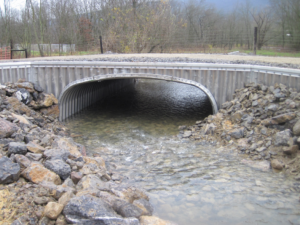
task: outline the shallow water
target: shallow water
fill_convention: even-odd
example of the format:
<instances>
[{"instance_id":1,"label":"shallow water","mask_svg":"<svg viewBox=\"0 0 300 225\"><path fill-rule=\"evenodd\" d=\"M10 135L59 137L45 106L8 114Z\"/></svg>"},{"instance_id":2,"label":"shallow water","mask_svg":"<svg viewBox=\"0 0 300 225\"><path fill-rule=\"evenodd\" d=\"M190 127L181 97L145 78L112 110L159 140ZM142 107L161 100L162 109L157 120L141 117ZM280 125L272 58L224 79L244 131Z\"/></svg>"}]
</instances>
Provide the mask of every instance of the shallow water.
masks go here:
<instances>
[{"instance_id":1,"label":"shallow water","mask_svg":"<svg viewBox=\"0 0 300 225\"><path fill-rule=\"evenodd\" d=\"M138 80L134 88L127 89L108 99L102 101L72 118L66 120L66 125L77 135L81 135L74 140L85 145L89 154L96 152L101 154L106 160L110 162L110 166L121 175L123 182L131 182L149 191L150 200L154 208L154 214L164 219L170 220L180 225L207 224L300 224L299 216L300 212L299 196L300 183L272 170L265 172L255 169L241 163L242 157L233 149L218 148L213 146L203 146L195 142L191 142L177 138L179 125L190 125L211 113L211 108L208 100L203 92L192 86L169 82L148 80Z\"/></svg>"}]
</instances>

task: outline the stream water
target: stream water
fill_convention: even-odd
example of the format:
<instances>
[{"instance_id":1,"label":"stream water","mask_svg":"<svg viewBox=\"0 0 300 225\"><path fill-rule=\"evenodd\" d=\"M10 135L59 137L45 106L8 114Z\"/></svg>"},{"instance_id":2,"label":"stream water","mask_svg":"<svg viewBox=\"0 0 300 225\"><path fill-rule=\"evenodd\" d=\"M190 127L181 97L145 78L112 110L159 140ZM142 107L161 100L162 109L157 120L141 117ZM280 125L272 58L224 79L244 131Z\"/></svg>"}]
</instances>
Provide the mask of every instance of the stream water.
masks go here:
<instances>
[{"instance_id":1,"label":"stream water","mask_svg":"<svg viewBox=\"0 0 300 225\"><path fill-rule=\"evenodd\" d=\"M150 80L138 80L135 87L124 90L115 95L100 102L73 117L66 120L66 124L77 136L74 140L86 146L89 154L98 153L110 163L110 167L119 174L123 182L130 182L148 191L155 215L180 225L223 224L300 224L300 210L299 197L300 183L280 173L276 173L271 170L264 172L245 165L241 163L242 157L234 149L200 145L196 142L191 142L177 137L179 125L191 125L211 113L211 105L203 92L195 87L178 83Z\"/></svg>"}]
</instances>

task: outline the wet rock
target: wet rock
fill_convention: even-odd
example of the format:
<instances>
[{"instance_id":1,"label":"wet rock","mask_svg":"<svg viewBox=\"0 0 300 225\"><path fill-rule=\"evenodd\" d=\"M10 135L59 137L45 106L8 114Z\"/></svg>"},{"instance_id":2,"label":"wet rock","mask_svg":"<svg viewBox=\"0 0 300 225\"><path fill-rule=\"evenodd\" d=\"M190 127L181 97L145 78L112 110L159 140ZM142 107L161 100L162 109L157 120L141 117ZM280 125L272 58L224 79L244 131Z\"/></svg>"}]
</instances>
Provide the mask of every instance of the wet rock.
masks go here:
<instances>
[{"instance_id":1,"label":"wet rock","mask_svg":"<svg viewBox=\"0 0 300 225\"><path fill-rule=\"evenodd\" d=\"M14 124L1 118L0 119L0 138L5 138L10 137L13 133L18 131L19 128Z\"/></svg>"},{"instance_id":2,"label":"wet rock","mask_svg":"<svg viewBox=\"0 0 300 225\"><path fill-rule=\"evenodd\" d=\"M243 159L241 162L244 164L245 164L253 168L258 169L264 171L268 171L270 168L270 162L266 160L262 161L255 161Z\"/></svg>"},{"instance_id":3,"label":"wet rock","mask_svg":"<svg viewBox=\"0 0 300 225\"><path fill-rule=\"evenodd\" d=\"M18 180L20 175L20 167L18 163L13 163L10 159L5 156L0 158L0 184L8 184Z\"/></svg>"},{"instance_id":4,"label":"wet rock","mask_svg":"<svg viewBox=\"0 0 300 225\"><path fill-rule=\"evenodd\" d=\"M21 142L13 142L9 143L8 147L8 151L9 155L12 154L20 154L25 155L27 152L27 148L25 144Z\"/></svg>"},{"instance_id":5,"label":"wet rock","mask_svg":"<svg viewBox=\"0 0 300 225\"><path fill-rule=\"evenodd\" d=\"M110 224L106 222L108 222L111 220L112 223L115 219L122 219L108 204L104 202L100 199L92 196L90 195L85 195L87 196L82 196L73 198L68 202L63 211L64 216L65 215L67 222L74 223L83 223L87 219L95 219L93 220L100 219L105 218L108 219L103 221L103 224ZM101 224L100 221L99 224Z\"/></svg>"},{"instance_id":6,"label":"wet rock","mask_svg":"<svg viewBox=\"0 0 300 225\"><path fill-rule=\"evenodd\" d=\"M288 142L289 140L292 135L291 136L291 131L288 129L285 130L280 132L277 132L275 135L274 145L277 146L288 146Z\"/></svg>"},{"instance_id":7,"label":"wet rock","mask_svg":"<svg viewBox=\"0 0 300 225\"><path fill-rule=\"evenodd\" d=\"M187 138L191 136L192 134L192 132L190 131L184 131L183 136L181 137L186 138Z\"/></svg>"},{"instance_id":8,"label":"wet rock","mask_svg":"<svg viewBox=\"0 0 300 225\"><path fill-rule=\"evenodd\" d=\"M133 186L128 185L124 184L125 185L111 186L111 192L118 197L124 199L129 202L132 203L134 200L139 199L143 199L150 200L144 191Z\"/></svg>"},{"instance_id":9,"label":"wet rock","mask_svg":"<svg viewBox=\"0 0 300 225\"><path fill-rule=\"evenodd\" d=\"M146 215L151 216L153 212L153 209L150 203L145 199L136 199L138 200L134 200L133 205L137 206L139 208L143 211L142 215Z\"/></svg>"},{"instance_id":10,"label":"wet rock","mask_svg":"<svg viewBox=\"0 0 300 225\"><path fill-rule=\"evenodd\" d=\"M154 216L141 216L140 219L140 224L143 225L175 225L175 224L168 221L166 221Z\"/></svg>"},{"instance_id":11,"label":"wet rock","mask_svg":"<svg viewBox=\"0 0 300 225\"><path fill-rule=\"evenodd\" d=\"M63 205L55 202L49 202L46 206L44 210L44 216L48 217L49 218L55 220L53 219L57 219L57 218L62 211L64 207Z\"/></svg>"},{"instance_id":12,"label":"wet rock","mask_svg":"<svg viewBox=\"0 0 300 225\"><path fill-rule=\"evenodd\" d=\"M25 155L29 160L34 161L39 161L42 157L43 155L42 154L34 153L28 153Z\"/></svg>"},{"instance_id":13,"label":"wet rock","mask_svg":"<svg viewBox=\"0 0 300 225\"><path fill-rule=\"evenodd\" d=\"M77 189L81 190L86 189L102 191L106 191L110 190L110 186L109 183L102 181L98 176L93 174L89 174L89 175L84 176L79 182L77 185Z\"/></svg>"},{"instance_id":14,"label":"wet rock","mask_svg":"<svg viewBox=\"0 0 300 225\"><path fill-rule=\"evenodd\" d=\"M28 104L29 104L32 99L31 100L31 96L29 92L30 91L25 90L27 89L22 88L20 89L16 92L16 96L19 101L27 105Z\"/></svg>"},{"instance_id":15,"label":"wet rock","mask_svg":"<svg viewBox=\"0 0 300 225\"><path fill-rule=\"evenodd\" d=\"M39 154L43 153L46 149L43 147L33 142L28 142L30 143L26 144L27 150L33 153Z\"/></svg>"},{"instance_id":16,"label":"wet rock","mask_svg":"<svg viewBox=\"0 0 300 225\"><path fill-rule=\"evenodd\" d=\"M232 137L236 139L239 139L244 137L245 128L236 128L236 129L229 131L228 134Z\"/></svg>"},{"instance_id":17,"label":"wet rock","mask_svg":"<svg viewBox=\"0 0 300 225\"><path fill-rule=\"evenodd\" d=\"M300 118L296 123L293 128L293 134L296 136L300 136Z\"/></svg>"},{"instance_id":18,"label":"wet rock","mask_svg":"<svg viewBox=\"0 0 300 225\"><path fill-rule=\"evenodd\" d=\"M83 157L83 161L84 160L86 164L91 164L89 163L96 164L99 168L106 169L106 167L104 159L98 156L99 157L90 158L92 157L85 157L87 156Z\"/></svg>"},{"instance_id":19,"label":"wet rock","mask_svg":"<svg viewBox=\"0 0 300 225\"><path fill-rule=\"evenodd\" d=\"M143 210L136 206L130 203L125 203L127 204L124 204L118 207L116 211L119 214L124 217L132 217L139 218L142 214L143 216Z\"/></svg>"},{"instance_id":20,"label":"wet rock","mask_svg":"<svg viewBox=\"0 0 300 225\"><path fill-rule=\"evenodd\" d=\"M52 159L44 162L44 166L48 169L54 172L59 175L62 180L64 180L68 178L70 176L71 172L71 167L61 159Z\"/></svg>"},{"instance_id":21,"label":"wet rock","mask_svg":"<svg viewBox=\"0 0 300 225\"><path fill-rule=\"evenodd\" d=\"M38 163L32 162L31 165L22 172L22 176L27 179L34 183L51 182L57 185L61 184L61 180L59 176L55 173L49 170L42 165Z\"/></svg>"},{"instance_id":22,"label":"wet rock","mask_svg":"<svg viewBox=\"0 0 300 225\"><path fill-rule=\"evenodd\" d=\"M19 164L21 168L26 168L30 166L31 164L31 162L26 156L22 155L17 155L19 154L15 155L15 159L18 164Z\"/></svg>"},{"instance_id":23,"label":"wet rock","mask_svg":"<svg viewBox=\"0 0 300 225\"><path fill-rule=\"evenodd\" d=\"M282 170L284 168L284 164L277 159L273 159L271 162L271 167L274 169L278 170Z\"/></svg>"},{"instance_id":24,"label":"wet rock","mask_svg":"<svg viewBox=\"0 0 300 225\"><path fill-rule=\"evenodd\" d=\"M294 145L287 147L283 147L283 152L287 155L292 155L296 154L299 149L298 145Z\"/></svg>"},{"instance_id":25,"label":"wet rock","mask_svg":"<svg viewBox=\"0 0 300 225\"><path fill-rule=\"evenodd\" d=\"M70 154L66 149L51 149L44 151L44 153L43 154L46 159L51 160L57 159L61 159L65 161L67 160Z\"/></svg>"}]
</instances>

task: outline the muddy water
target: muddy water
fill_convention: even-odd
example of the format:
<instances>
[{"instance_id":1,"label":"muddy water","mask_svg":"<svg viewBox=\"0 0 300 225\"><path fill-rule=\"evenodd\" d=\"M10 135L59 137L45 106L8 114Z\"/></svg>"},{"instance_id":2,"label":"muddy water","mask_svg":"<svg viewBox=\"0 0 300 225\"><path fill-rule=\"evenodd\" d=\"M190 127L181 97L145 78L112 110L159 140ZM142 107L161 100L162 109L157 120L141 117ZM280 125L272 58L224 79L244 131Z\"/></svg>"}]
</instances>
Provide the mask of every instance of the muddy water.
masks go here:
<instances>
[{"instance_id":1,"label":"muddy water","mask_svg":"<svg viewBox=\"0 0 300 225\"><path fill-rule=\"evenodd\" d=\"M218 224L300 224L300 207L299 200L300 183L272 170L266 171L255 169L241 163L242 157L229 147L225 149L200 143L183 140L177 137L179 125L190 125L212 112L209 102L203 92L191 86L161 81L139 80L134 88L125 90L97 104L65 122L73 133L80 135L74 140L85 145L90 153L98 152L110 163L110 167L119 174L123 182L131 182L147 190L154 208L154 215L181 225Z\"/></svg>"}]
</instances>

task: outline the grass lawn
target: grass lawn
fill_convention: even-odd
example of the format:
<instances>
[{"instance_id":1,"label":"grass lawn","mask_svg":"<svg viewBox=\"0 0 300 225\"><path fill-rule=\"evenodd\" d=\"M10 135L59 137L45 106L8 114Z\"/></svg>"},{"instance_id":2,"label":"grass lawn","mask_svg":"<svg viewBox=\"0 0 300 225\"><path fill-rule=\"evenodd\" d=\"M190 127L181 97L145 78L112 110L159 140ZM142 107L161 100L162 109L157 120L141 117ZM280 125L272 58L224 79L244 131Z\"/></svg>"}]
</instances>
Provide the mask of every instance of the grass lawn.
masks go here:
<instances>
[{"instance_id":1,"label":"grass lawn","mask_svg":"<svg viewBox=\"0 0 300 225\"><path fill-rule=\"evenodd\" d=\"M300 57L300 52L284 52L268 50L257 50L257 55L267 56L271 56L286 57ZM252 53L254 51L248 50L241 50L240 52L248 53Z\"/></svg>"}]
</instances>

